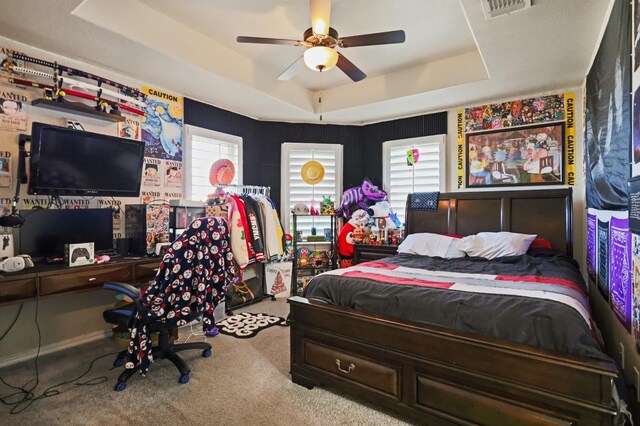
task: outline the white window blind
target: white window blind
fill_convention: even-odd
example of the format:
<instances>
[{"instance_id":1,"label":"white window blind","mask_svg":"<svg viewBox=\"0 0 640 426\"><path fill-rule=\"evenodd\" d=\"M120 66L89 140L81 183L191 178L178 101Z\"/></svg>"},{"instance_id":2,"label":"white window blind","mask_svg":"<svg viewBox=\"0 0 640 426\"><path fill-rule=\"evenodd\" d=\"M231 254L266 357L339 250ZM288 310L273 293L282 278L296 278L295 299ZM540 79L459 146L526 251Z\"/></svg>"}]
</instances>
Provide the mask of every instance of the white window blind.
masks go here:
<instances>
[{"instance_id":1,"label":"white window blind","mask_svg":"<svg viewBox=\"0 0 640 426\"><path fill-rule=\"evenodd\" d=\"M384 188L388 193L392 209L398 216L404 225L407 195L414 192L423 192L440 191L444 186L445 173L444 164L444 135L432 136L384 142L383 147L383 172ZM417 162L411 167L407 162L407 151L417 149L419 154Z\"/></svg>"},{"instance_id":2,"label":"white window blind","mask_svg":"<svg viewBox=\"0 0 640 426\"><path fill-rule=\"evenodd\" d=\"M316 210L319 208L324 196L330 196L335 204L342 192L342 146L337 144L284 143L282 147L282 207L287 210L282 215L285 219L285 228L291 230L292 223L291 211L296 204L301 203L309 206L313 199ZM324 228L330 228L330 218L320 216L303 216L297 218L297 230L302 232L303 236L311 235L311 227L316 227L317 235L323 235ZM311 160L316 160L324 166L324 178L316 186L305 183L301 176L302 165Z\"/></svg>"},{"instance_id":3,"label":"white window blind","mask_svg":"<svg viewBox=\"0 0 640 426\"><path fill-rule=\"evenodd\" d=\"M234 164L235 172L232 184L242 184L242 138L235 136L189 126L187 131L186 166L186 177L187 199L204 201L210 193L215 192L209 181L209 174L212 163L220 159L228 159Z\"/></svg>"}]
</instances>

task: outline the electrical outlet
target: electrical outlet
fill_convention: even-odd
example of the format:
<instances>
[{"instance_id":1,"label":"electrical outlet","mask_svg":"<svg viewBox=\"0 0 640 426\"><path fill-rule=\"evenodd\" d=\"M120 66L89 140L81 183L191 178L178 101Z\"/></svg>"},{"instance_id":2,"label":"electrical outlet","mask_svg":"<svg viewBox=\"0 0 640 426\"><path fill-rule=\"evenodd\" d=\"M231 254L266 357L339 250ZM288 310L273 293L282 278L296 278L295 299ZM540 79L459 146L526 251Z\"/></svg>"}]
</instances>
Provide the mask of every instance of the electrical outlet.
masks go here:
<instances>
[{"instance_id":1,"label":"electrical outlet","mask_svg":"<svg viewBox=\"0 0 640 426\"><path fill-rule=\"evenodd\" d=\"M619 342L619 346L618 350L620 358L620 367L623 371L625 367L625 348L623 343L621 342Z\"/></svg>"},{"instance_id":2,"label":"electrical outlet","mask_svg":"<svg viewBox=\"0 0 640 426\"><path fill-rule=\"evenodd\" d=\"M634 365L633 370L633 384L635 387L635 391L636 401L640 403L640 374L637 368Z\"/></svg>"}]
</instances>

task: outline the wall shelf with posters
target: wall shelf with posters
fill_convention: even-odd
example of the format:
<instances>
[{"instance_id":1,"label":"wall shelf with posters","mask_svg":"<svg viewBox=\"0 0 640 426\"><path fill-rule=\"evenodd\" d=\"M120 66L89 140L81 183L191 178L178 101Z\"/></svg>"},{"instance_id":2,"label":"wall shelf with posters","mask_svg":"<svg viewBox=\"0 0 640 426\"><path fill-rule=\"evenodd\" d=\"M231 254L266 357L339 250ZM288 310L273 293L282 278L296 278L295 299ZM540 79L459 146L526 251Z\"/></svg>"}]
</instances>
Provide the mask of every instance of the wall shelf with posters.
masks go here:
<instances>
[{"instance_id":1,"label":"wall shelf with posters","mask_svg":"<svg viewBox=\"0 0 640 426\"><path fill-rule=\"evenodd\" d=\"M61 112L70 113L86 117L114 122L121 122L127 118L121 115L108 113L97 110L87 105L78 102L58 101L43 99L36 99L31 102L31 105L37 107Z\"/></svg>"}]
</instances>

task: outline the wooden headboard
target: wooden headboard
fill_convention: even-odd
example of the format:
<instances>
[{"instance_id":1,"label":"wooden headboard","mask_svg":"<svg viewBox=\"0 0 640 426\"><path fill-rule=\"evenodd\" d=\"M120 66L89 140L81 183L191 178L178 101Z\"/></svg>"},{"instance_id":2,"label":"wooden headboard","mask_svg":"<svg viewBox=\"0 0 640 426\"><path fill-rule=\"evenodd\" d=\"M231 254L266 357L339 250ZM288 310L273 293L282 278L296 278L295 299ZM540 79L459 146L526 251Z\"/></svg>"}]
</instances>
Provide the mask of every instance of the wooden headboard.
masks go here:
<instances>
[{"instance_id":1,"label":"wooden headboard","mask_svg":"<svg viewBox=\"0 0 640 426\"><path fill-rule=\"evenodd\" d=\"M550 241L554 249L572 256L572 188L541 190L439 193L438 211L432 212L411 210L408 197L406 209L405 224L406 234L425 232L444 234L453 234L465 236L484 231L489 232L507 231L520 233L535 234Z\"/></svg>"}]
</instances>

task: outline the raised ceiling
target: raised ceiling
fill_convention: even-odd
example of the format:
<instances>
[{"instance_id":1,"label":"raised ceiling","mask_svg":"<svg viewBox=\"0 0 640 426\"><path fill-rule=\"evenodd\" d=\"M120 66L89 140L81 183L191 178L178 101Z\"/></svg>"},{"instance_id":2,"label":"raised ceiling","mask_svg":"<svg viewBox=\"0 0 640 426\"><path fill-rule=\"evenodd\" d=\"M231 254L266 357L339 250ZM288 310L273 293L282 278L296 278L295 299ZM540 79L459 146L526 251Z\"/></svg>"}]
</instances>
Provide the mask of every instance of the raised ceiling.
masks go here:
<instances>
[{"instance_id":1,"label":"raised ceiling","mask_svg":"<svg viewBox=\"0 0 640 426\"><path fill-rule=\"evenodd\" d=\"M57 0L46 6L39 0L0 0L0 36L109 69L138 80L252 117L268 120L317 122L320 111L327 123L366 123L467 105L488 100L557 90L582 84L598 43L611 6L611 0L533 0L532 8L487 20L480 0L333 0L330 24L343 36L403 29L406 34L406 43L339 50L368 75L364 81L354 83L337 68L321 74L304 68L289 81L277 81L278 75L302 55L304 47L242 44L234 42L237 35L300 39L304 30L310 26L309 0L84 0ZM321 108L317 101L320 90L323 96Z\"/></svg>"}]
</instances>

